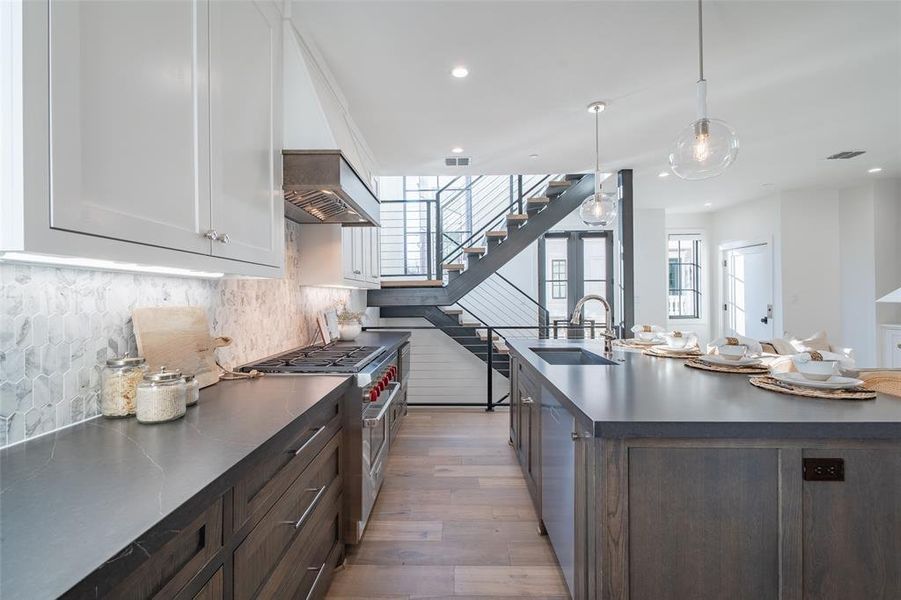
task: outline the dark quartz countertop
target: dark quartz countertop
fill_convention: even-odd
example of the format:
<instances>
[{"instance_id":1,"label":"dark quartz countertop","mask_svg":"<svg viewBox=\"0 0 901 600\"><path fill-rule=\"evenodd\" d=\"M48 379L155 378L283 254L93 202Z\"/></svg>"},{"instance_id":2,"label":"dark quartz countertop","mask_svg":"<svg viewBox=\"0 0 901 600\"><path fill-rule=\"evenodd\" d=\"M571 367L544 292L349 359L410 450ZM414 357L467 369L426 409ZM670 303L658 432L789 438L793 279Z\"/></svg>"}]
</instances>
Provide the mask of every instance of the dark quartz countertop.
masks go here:
<instances>
[{"instance_id":1,"label":"dark quartz countertop","mask_svg":"<svg viewBox=\"0 0 901 600\"><path fill-rule=\"evenodd\" d=\"M113 420L100 417L0 451L0 595L4 600L52 598L64 593L186 503L202 494L222 493L237 465L321 400L344 394L352 379L346 376L266 376L256 380L223 381L202 391L199 403L182 419L166 424L140 425L135 419Z\"/></svg>"},{"instance_id":2,"label":"dark quartz countertop","mask_svg":"<svg viewBox=\"0 0 901 600\"><path fill-rule=\"evenodd\" d=\"M512 353L528 364L541 382L551 388L598 437L669 437L864 438L901 439L901 399L879 394L875 400L859 401L815 399L771 392L751 386L744 375L707 372L685 367L682 360L650 357L638 353L616 350L607 357L621 364L577 366L548 364L529 349L538 347L579 345L598 354L603 354L602 342L557 340L511 340L507 343Z\"/></svg>"}]
</instances>

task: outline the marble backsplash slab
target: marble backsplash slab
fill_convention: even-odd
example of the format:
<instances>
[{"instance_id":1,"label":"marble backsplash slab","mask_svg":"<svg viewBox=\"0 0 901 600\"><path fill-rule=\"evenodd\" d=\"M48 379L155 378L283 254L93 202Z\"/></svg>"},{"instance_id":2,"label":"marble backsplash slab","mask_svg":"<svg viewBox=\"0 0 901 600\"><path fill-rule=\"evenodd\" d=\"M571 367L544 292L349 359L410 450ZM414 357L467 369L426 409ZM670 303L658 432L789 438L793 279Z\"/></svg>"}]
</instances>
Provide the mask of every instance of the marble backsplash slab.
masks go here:
<instances>
[{"instance_id":1,"label":"marble backsplash slab","mask_svg":"<svg viewBox=\"0 0 901 600\"><path fill-rule=\"evenodd\" d=\"M206 307L213 334L233 337L232 346L218 350L219 361L228 368L284 350L313 342L317 331L315 319L319 311L345 303L359 310L365 303L365 292L342 289L301 287L297 283L301 260L297 251L300 229L295 223L286 222L286 276L282 279L193 279L0 263L0 448L97 415L101 367L108 357L137 351L131 324L131 311L135 306L194 305Z\"/></svg>"}]
</instances>

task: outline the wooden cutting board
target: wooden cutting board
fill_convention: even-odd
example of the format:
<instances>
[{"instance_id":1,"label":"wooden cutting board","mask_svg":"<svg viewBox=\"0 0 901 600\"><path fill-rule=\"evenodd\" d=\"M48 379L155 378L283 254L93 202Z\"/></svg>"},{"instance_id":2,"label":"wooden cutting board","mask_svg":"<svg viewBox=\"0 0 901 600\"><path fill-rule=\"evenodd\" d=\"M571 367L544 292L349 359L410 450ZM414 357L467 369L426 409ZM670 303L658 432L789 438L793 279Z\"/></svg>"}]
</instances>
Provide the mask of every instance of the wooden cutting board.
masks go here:
<instances>
[{"instance_id":1,"label":"wooden cutting board","mask_svg":"<svg viewBox=\"0 0 901 600\"><path fill-rule=\"evenodd\" d=\"M229 344L231 339L223 337L214 337L210 335L208 319L204 309L194 306L167 306L134 308L132 315L135 336L139 353L144 357L151 370L156 370L163 366L180 369L185 374L195 374L200 386L205 387L216 383L219 379L219 369L216 364L215 349Z\"/></svg>"}]
</instances>

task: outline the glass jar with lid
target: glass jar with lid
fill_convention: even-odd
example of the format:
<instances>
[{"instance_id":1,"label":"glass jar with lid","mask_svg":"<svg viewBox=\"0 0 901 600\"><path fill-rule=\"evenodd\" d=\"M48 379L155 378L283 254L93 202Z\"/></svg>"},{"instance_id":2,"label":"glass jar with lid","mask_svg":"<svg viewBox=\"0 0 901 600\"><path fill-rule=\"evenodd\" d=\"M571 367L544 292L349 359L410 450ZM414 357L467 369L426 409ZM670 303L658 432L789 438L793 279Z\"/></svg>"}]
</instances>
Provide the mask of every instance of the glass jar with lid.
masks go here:
<instances>
[{"instance_id":1,"label":"glass jar with lid","mask_svg":"<svg viewBox=\"0 0 901 600\"><path fill-rule=\"evenodd\" d=\"M169 370L163 365L159 371L147 372L137 387L137 405L136 415L139 422L144 423L156 423L172 421L182 417L186 411L186 382L180 370Z\"/></svg>"},{"instance_id":2,"label":"glass jar with lid","mask_svg":"<svg viewBox=\"0 0 901 600\"><path fill-rule=\"evenodd\" d=\"M186 385L186 406L194 406L199 400L199 393L200 387L195 375L191 374L184 377Z\"/></svg>"},{"instance_id":3,"label":"glass jar with lid","mask_svg":"<svg viewBox=\"0 0 901 600\"><path fill-rule=\"evenodd\" d=\"M137 386L142 380L147 369L147 365L142 357L132 357L127 354L121 357L117 357L107 360L105 365L101 372L101 385L100 406L101 414L107 417L127 417L135 414Z\"/></svg>"}]
</instances>

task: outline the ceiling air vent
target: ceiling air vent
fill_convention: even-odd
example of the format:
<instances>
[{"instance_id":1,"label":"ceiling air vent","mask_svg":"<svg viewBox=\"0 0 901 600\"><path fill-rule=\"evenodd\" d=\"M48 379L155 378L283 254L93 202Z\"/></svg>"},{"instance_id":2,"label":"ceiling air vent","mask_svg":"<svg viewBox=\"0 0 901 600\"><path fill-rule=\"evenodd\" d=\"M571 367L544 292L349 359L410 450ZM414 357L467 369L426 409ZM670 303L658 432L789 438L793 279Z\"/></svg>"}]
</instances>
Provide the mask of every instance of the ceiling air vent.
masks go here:
<instances>
[{"instance_id":1,"label":"ceiling air vent","mask_svg":"<svg viewBox=\"0 0 901 600\"><path fill-rule=\"evenodd\" d=\"M469 166L471 159L468 157L447 157L445 160L445 166L458 166L460 167Z\"/></svg>"},{"instance_id":2,"label":"ceiling air vent","mask_svg":"<svg viewBox=\"0 0 901 600\"><path fill-rule=\"evenodd\" d=\"M861 155L865 153L865 151L857 150L852 151L844 151L828 156L827 160L851 159Z\"/></svg>"}]
</instances>

